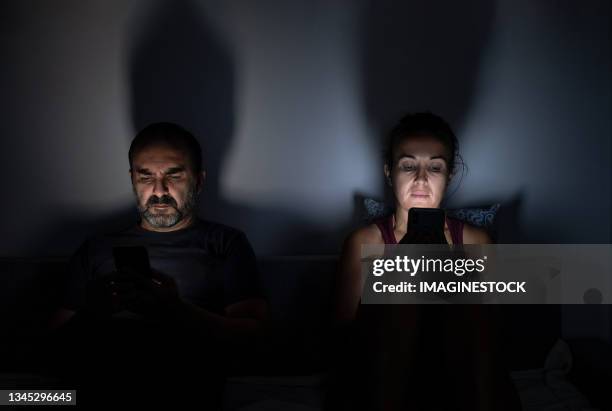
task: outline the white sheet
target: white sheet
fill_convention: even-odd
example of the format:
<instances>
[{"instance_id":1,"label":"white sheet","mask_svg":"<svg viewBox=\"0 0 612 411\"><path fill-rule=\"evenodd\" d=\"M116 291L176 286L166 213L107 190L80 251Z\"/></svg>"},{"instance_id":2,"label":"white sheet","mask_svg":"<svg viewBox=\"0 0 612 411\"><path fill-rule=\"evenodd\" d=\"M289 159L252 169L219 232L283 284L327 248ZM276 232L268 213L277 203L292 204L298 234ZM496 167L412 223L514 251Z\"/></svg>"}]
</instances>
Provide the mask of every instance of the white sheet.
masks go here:
<instances>
[{"instance_id":1,"label":"white sheet","mask_svg":"<svg viewBox=\"0 0 612 411\"><path fill-rule=\"evenodd\" d=\"M546 358L544 368L514 372L510 373L519 393L524 411L582 411L593 410L588 401L566 378L572 367L572 359L571 352L568 346L563 340L559 339L551 349Z\"/></svg>"}]
</instances>

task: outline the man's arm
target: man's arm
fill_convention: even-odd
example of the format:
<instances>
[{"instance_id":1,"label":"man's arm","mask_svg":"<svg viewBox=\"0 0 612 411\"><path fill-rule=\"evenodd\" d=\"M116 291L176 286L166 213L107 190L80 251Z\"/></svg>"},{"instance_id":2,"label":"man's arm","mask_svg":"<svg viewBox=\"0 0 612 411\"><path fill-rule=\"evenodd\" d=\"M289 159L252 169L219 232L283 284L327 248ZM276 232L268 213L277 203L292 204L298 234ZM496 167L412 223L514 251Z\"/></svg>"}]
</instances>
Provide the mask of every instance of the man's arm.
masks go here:
<instances>
[{"instance_id":1,"label":"man's arm","mask_svg":"<svg viewBox=\"0 0 612 411\"><path fill-rule=\"evenodd\" d=\"M268 312L266 301L262 298L253 297L244 299L226 306L223 314L213 312L184 300L179 296L175 280L171 277L155 270L152 278L133 275L131 281L118 281L111 284L111 289L118 297L119 305L123 308L133 312L138 313L156 321L180 325L185 328L193 331L205 340L212 340L221 344L240 345L247 345L260 342L263 332L263 324L267 318Z\"/></svg>"},{"instance_id":2,"label":"man's arm","mask_svg":"<svg viewBox=\"0 0 612 411\"><path fill-rule=\"evenodd\" d=\"M89 258L90 240L85 240L71 257L69 262L63 279L62 290L60 301L60 305L56 310L49 318L46 324L48 331L54 331L64 326L74 318L77 311L84 305L87 286L88 281L90 277L89 266Z\"/></svg>"},{"instance_id":3,"label":"man's arm","mask_svg":"<svg viewBox=\"0 0 612 411\"><path fill-rule=\"evenodd\" d=\"M178 299L170 307L170 320L175 320L188 328L198 332L204 337L209 337L219 342L234 345L241 345L258 340L262 337L263 325L268 315L267 303L262 299L251 299L238 302L225 307L225 315L215 314L198 306Z\"/></svg>"},{"instance_id":4,"label":"man's arm","mask_svg":"<svg viewBox=\"0 0 612 411\"><path fill-rule=\"evenodd\" d=\"M167 320L176 321L188 328L198 332L204 336L209 337L223 343L239 343L260 338L263 329L262 325L268 317L267 302L262 299L250 299L231 304L225 308L225 315L215 314L196 305L181 300L178 296L164 297L155 297L156 304L168 306L164 316ZM48 323L48 329L54 330L62 327L75 317L77 311L62 306L53 314ZM152 283L151 289L158 289L159 284ZM160 291L166 294L167 291Z\"/></svg>"},{"instance_id":5,"label":"man's arm","mask_svg":"<svg viewBox=\"0 0 612 411\"><path fill-rule=\"evenodd\" d=\"M65 308L61 307L55 311L51 316L47 324L47 328L50 332L58 329L62 327L66 324L75 316L76 312L72 310Z\"/></svg>"},{"instance_id":6,"label":"man's arm","mask_svg":"<svg viewBox=\"0 0 612 411\"><path fill-rule=\"evenodd\" d=\"M218 291L223 293L225 301L224 314L213 312L183 300L179 296L175 281L170 277L154 270L153 277L142 284L153 300L147 305L159 307L158 313L163 318L180 324L199 333L204 337L226 344L240 344L259 341L263 334L263 325L268 316L268 306L261 293L256 258L252 248L243 232L237 232L228 241L219 241L220 245L225 243L224 249L223 278L223 289ZM130 306L129 298L119 290L120 298Z\"/></svg>"}]
</instances>

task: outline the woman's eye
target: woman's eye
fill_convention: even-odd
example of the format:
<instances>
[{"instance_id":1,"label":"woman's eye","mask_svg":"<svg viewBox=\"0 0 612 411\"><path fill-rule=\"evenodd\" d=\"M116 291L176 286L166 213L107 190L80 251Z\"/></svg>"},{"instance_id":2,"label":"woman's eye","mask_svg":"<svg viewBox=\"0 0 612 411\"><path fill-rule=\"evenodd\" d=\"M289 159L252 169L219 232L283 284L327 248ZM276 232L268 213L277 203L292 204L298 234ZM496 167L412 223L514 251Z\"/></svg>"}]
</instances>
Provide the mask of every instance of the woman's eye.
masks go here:
<instances>
[{"instance_id":1,"label":"woman's eye","mask_svg":"<svg viewBox=\"0 0 612 411\"><path fill-rule=\"evenodd\" d=\"M435 172L441 172L442 170L442 166L438 165L434 165L430 166L430 171Z\"/></svg>"},{"instance_id":2,"label":"woman's eye","mask_svg":"<svg viewBox=\"0 0 612 411\"><path fill-rule=\"evenodd\" d=\"M400 170L405 171L414 171L416 168L416 166L411 164L403 164L405 165L400 165Z\"/></svg>"}]
</instances>

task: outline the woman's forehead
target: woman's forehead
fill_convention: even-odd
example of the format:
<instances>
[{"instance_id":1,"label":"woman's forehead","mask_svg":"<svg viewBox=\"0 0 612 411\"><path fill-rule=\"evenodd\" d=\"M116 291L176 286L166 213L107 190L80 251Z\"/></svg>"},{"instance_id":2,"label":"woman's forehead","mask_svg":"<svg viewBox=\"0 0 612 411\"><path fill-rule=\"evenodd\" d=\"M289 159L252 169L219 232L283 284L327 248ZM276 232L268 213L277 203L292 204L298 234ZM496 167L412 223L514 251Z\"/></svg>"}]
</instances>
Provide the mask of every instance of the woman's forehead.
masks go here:
<instances>
[{"instance_id":1,"label":"woman's forehead","mask_svg":"<svg viewBox=\"0 0 612 411\"><path fill-rule=\"evenodd\" d=\"M424 157L428 158L435 157L443 157L445 160L448 156L448 150L440 140L431 136L423 135L425 136L410 136L399 141L395 146L393 151L395 158L408 157Z\"/></svg>"}]
</instances>

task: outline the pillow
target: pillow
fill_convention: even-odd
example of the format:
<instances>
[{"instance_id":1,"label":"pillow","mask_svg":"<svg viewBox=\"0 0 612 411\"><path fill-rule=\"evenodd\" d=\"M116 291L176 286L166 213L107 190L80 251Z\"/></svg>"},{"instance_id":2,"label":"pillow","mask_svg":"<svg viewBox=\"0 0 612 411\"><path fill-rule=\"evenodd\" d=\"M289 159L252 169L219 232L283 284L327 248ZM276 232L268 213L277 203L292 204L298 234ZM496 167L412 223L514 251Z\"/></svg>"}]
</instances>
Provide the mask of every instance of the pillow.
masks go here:
<instances>
[{"instance_id":1,"label":"pillow","mask_svg":"<svg viewBox=\"0 0 612 411\"><path fill-rule=\"evenodd\" d=\"M494 204L487 208L473 208L451 209L447 210L447 216L466 222L477 227L489 228L493 225L496 215L500 207L500 204Z\"/></svg>"},{"instance_id":2,"label":"pillow","mask_svg":"<svg viewBox=\"0 0 612 411\"><path fill-rule=\"evenodd\" d=\"M501 204L494 204L488 207L474 208L446 209L447 216L463 221L477 227L490 228L493 224L497 213ZM365 207L366 215L365 220L370 221L390 215L393 211L393 207L382 201L378 201L371 198L364 198L363 202Z\"/></svg>"},{"instance_id":3,"label":"pillow","mask_svg":"<svg viewBox=\"0 0 612 411\"><path fill-rule=\"evenodd\" d=\"M393 211L393 207L385 202L376 200L371 198L364 198L363 203L366 212L365 219L366 221L370 221L390 215Z\"/></svg>"}]
</instances>

